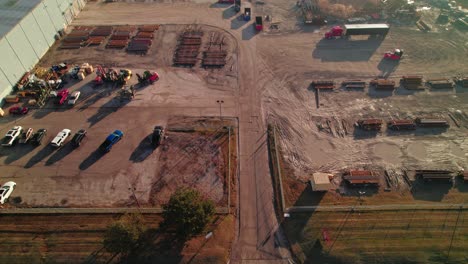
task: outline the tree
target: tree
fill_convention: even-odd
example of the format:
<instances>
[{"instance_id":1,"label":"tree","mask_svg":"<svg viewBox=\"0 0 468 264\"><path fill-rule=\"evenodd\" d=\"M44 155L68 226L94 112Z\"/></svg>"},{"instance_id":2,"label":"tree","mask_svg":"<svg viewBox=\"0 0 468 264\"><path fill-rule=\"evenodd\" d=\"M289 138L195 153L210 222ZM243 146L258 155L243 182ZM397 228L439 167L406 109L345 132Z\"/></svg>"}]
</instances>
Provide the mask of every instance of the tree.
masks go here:
<instances>
[{"instance_id":1,"label":"tree","mask_svg":"<svg viewBox=\"0 0 468 264\"><path fill-rule=\"evenodd\" d=\"M109 252L116 253L128 254L135 246L140 238L141 234L145 231L146 227L144 226L143 221L141 215L137 214L126 214L120 219L112 223L108 226L106 231L104 235L103 245Z\"/></svg>"},{"instance_id":2,"label":"tree","mask_svg":"<svg viewBox=\"0 0 468 264\"><path fill-rule=\"evenodd\" d=\"M184 238L187 238L199 234L204 230L206 226L211 220L215 211L215 207L213 202L205 198L196 190L189 188L184 188L176 191L171 197L168 203L162 207L164 210L163 215L164 219L163 226L175 228L178 235Z\"/></svg>"}]
</instances>

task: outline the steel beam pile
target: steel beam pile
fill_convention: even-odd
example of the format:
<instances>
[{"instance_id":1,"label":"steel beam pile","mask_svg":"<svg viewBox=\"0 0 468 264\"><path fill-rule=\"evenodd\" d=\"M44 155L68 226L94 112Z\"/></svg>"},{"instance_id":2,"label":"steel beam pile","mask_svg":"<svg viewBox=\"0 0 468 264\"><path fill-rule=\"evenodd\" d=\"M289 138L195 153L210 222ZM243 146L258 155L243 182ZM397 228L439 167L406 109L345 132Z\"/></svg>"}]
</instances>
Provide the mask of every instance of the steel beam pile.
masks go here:
<instances>
[{"instance_id":1,"label":"steel beam pile","mask_svg":"<svg viewBox=\"0 0 468 264\"><path fill-rule=\"evenodd\" d=\"M91 29L89 28L81 28L79 29L75 29L64 38L61 43L60 49L76 49L80 48L84 45L85 45L89 37L89 36Z\"/></svg>"},{"instance_id":2,"label":"steel beam pile","mask_svg":"<svg viewBox=\"0 0 468 264\"><path fill-rule=\"evenodd\" d=\"M151 26L143 26L138 28L138 32L130 42L127 48L127 52L134 52L144 54L146 54L152 44L152 41L154 37L154 31L159 29L159 25L155 25Z\"/></svg>"},{"instance_id":3,"label":"steel beam pile","mask_svg":"<svg viewBox=\"0 0 468 264\"><path fill-rule=\"evenodd\" d=\"M311 82L311 86L316 89L319 90L333 90L335 87L334 81L332 80L315 80Z\"/></svg>"},{"instance_id":4,"label":"steel beam pile","mask_svg":"<svg viewBox=\"0 0 468 264\"><path fill-rule=\"evenodd\" d=\"M347 89L364 89L366 85L366 82L361 80L346 80L342 82L342 86L346 88Z\"/></svg>"},{"instance_id":5,"label":"steel beam pile","mask_svg":"<svg viewBox=\"0 0 468 264\"><path fill-rule=\"evenodd\" d=\"M203 33L201 32L185 32L181 37L174 55L174 59L173 61L174 65L180 65L193 67L197 63L197 58L202 41L202 37Z\"/></svg>"},{"instance_id":6,"label":"steel beam pile","mask_svg":"<svg viewBox=\"0 0 468 264\"><path fill-rule=\"evenodd\" d=\"M381 90L394 90L395 88L395 81L392 80L382 79L371 80L370 84L375 86L376 89Z\"/></svg>"},{"instance_id":7,"label":"steel beam pile","mask_svg":"<svg viewBox=\"0 0 468 264\"><path fill-rule=\"evenodd\" d=\"M430 79L432 80L428 80L427 82L433 90L434 89L452 89L454 86L453 82L447 79Z\"/></svg>"},{"instance_id":8,"label":"steel beam pile","mask_svg":"<svg viewBox=\"0 0 468 264\"><path fill-rule=\"evenodd\" d=\"M407 89L424 89L423 82L423 76L415 75L411 76L402 76L402 77L400 81L403 86Z\"/></svg>"}]
</instances>

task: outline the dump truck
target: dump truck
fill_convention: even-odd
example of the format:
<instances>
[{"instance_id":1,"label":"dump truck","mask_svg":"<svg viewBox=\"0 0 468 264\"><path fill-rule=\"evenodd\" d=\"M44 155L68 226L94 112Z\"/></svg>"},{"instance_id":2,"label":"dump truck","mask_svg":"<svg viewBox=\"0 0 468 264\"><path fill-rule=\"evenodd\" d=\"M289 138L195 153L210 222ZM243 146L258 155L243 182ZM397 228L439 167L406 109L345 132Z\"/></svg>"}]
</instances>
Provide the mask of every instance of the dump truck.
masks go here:
<instances>
[{"instance_id":1,"label":"dump truck","mask_svg":"<svg viewBox=\"0 0 468 264\"><path fill-rule=\"evenodd\" d=\"M234 7L234 9L236 13L239 12L240 12L241 8L241 0L235 0Z\"/></svg>"},{"instance_id":2,"label":"dump truck","mask_svg":"<svg viewBox=\"0 0 468 264\"><path fill-rule=\"evenodd\" d=\"M244 21L250 21L251 17L251 8L246 8L244 9L244 13L243 15Z\"/></svg>"},{"instance_id":3,"label":"dump truck","mask_svg":"<svg viewBox=\"0 0 468 264\"><path fill-rule=\"evenodd\" d=\"M262 16L256 16L255 19L255 29L258 31L262 31L263 29L263 21Z\"/></svg>"},{"instance_id":4,"label":"dump truck","mask_svg":"<svg viewBox=\"0 0 468 264\"><path fill-rule=\"evenodd\" d=\"M345 24L344 27L339 26L335 26L331 28L331 30L325 33L325 39L331 39L339 37L349 37L353 35L369 35L385 37L389 30L389 25L385 24Z\"/></svg>"}]
</instances>

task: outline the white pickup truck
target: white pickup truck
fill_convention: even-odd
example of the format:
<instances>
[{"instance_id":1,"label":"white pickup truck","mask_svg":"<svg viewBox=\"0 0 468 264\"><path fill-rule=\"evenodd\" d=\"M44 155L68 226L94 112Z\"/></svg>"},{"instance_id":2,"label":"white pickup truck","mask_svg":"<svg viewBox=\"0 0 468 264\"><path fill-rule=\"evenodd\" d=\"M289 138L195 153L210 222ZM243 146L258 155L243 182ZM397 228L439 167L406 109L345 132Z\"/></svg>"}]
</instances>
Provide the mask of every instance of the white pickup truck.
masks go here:
<instances>
[{"instance_id":1,"label":"white pickup truck","mask_svg":"<svg viewBox=\"0 0 468 264\"><path fill-rule=\"evenodd\" d=\"M14 144L19 138L23 130L24 129L20 126L15 126L7 132L5 136L2 140L2 146L7 146L5 147L13 146Z\"/></svg>"}]
</instances>

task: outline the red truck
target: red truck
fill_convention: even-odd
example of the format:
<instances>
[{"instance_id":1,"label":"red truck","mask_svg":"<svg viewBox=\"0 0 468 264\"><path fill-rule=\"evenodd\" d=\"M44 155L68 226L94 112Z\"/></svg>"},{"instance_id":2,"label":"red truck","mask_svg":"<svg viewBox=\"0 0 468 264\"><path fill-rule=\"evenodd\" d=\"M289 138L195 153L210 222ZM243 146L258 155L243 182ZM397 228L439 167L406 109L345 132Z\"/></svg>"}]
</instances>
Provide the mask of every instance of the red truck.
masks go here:
<instances>
[{"instance_id":1,"label":"red truck","mask_svg":"<svg viewBox=\"0 0 468 264\"><path fill-rule=\"evenodd\" d=\"M255 29L258 31L262 31L263 29L263 21L262 16L256 16L255 19Z\"/></svg>"}]
</instances>

